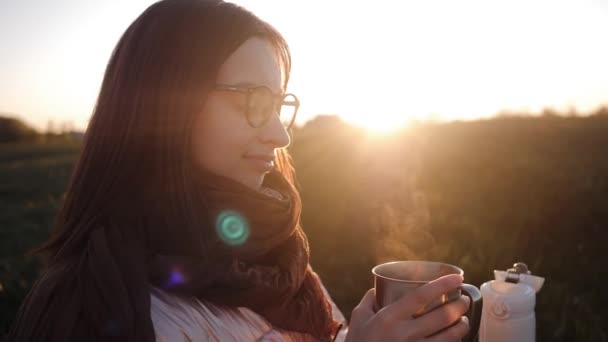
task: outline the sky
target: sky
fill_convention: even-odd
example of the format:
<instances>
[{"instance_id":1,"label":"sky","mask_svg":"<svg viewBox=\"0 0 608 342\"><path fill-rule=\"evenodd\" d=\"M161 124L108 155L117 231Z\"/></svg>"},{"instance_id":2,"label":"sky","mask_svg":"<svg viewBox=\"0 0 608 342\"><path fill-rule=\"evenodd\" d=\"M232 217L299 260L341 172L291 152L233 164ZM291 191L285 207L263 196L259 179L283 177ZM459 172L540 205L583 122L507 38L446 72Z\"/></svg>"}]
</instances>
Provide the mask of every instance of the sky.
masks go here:
<instances>
[{"instance_id":1,"label":"sky","mask_svg":"<svg viewBox=\"0 0 608 342\"><path fill-rule=\"evenodd\" d=\"M297 123L302 123L318 114L337 114L350 122L380 129L403 125L412 120L445 120L482 118L506 110L536 112L548 107L565 110L575 108L584 112L608 103L608 0L517 0L503 1L481 0L424 0L414 1L380 0L370 1L234 0L273 25L284 35L292 50L293 64L289 91L297 94L302 103ZM92 112L106 65L113 48L130 23L154 0L54 0L0 0L0 112L12 113L43 131L51 120L57 125L67 121L78 129L85 129Z\"/></svg>"}]
</instances>

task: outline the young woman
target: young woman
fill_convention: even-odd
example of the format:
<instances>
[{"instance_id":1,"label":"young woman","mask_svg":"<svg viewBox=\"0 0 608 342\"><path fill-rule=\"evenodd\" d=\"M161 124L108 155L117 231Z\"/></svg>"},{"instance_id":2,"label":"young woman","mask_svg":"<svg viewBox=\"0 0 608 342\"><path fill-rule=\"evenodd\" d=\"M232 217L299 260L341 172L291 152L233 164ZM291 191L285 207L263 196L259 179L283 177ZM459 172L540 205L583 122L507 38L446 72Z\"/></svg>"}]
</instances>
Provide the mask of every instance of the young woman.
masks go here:
<instances>
[{"instance_id":1,"label":"young woman","mask_svg":"<svg viewBox=\"0 0 608 342\"><path fill-rule=\"evenodd\" d=\"M241 7L218 0L164 0L149 7L125 32L111 56L92 118L52 237L35 252L45 255L48 264L22 305L8 338L15 341L196 341L315 340L442 341L463 336L467 329L467 321L459 321L467 306L466 298L413 320L412 315L425 301L461 284L459 277L444 277L378 312L373 312L374 291L370 290L353 312L349 327L309 264L308 242L300 224L301 202L294 184L294 170L285 148L290 144L289 132L299 105L297 97L286 93L290 69L290 56L287 44L275 29ZM450 325L448 330L425 338Z\"/></svg>"}]
</instances>

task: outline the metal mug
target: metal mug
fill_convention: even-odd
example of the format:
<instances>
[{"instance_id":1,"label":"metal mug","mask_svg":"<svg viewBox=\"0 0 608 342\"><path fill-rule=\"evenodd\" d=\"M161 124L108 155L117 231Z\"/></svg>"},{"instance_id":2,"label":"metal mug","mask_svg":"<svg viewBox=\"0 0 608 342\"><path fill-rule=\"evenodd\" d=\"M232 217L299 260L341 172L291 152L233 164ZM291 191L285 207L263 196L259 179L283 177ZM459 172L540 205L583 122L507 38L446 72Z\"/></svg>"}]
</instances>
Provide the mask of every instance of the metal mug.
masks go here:
<instances>
[{"instance_id":1,"label":"metal mug","mask_svg":"<svg viewBox=\"0 0 608 342\"><path fill-rule=\"evenodd\" d=\"M444 263L428 261L394 261L375 266L372 270L374 277L374 285L376 292L376 299L374 312L396 301L404 295L418 287L443 276L451 274L457 274L464 275L464 271L456 266ZM468 284L462 284L460 288L454 290L444 294L432 302L422 309L415 313L414 318L422 315L444 304L458 299L463 293L471 299L471 303L469 309L465 315L468 317L470 324L470 331L463 341L474 341L478 333L479 326L481 315L482 298L479 289L472 285Z\"/></svg>"}]
</instances>

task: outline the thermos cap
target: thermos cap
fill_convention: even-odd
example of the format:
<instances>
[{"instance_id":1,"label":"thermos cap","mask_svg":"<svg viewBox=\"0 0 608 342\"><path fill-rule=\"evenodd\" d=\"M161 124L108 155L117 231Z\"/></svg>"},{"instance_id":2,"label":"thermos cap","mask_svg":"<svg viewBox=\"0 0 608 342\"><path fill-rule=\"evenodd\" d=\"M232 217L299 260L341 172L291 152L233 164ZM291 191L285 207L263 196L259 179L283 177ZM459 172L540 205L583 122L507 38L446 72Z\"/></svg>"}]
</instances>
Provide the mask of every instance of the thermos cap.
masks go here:
<instances>
[{"instance_id":1,"label":"thermos cap","mask_svg":"<svg viewBox=\"0 0 608 342\"><path fill-rule=\"evenodd\" d=\"M518 262L513 265L514 266L506 271L494 270L495 279L511 283L525 284L533 288L535 292L539 292L542 287L545 279L531 274L526 264L521 262Z\"/></svg>"}]
</instances>

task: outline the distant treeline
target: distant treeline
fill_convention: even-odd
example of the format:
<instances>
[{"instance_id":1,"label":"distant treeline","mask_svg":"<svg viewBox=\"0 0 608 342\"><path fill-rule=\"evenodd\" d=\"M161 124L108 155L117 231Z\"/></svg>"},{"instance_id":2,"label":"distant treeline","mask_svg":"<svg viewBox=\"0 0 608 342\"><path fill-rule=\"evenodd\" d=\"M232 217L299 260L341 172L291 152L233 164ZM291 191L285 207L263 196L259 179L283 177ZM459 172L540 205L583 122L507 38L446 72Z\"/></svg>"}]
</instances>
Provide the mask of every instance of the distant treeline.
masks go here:
<instances>
[{"instance_id":1,"label":"distant treeline","mask_svg":"<svg viewBox=\"0 0 608 342\"><path fill-rule=\"evenodd\" d=\"M0 115L0 143L38 142L50 142L65 141L80 140L84 136L82 132L72 130L59 132L40 132L28 125L18 118Z\"/></svg>"}]
</instances>

